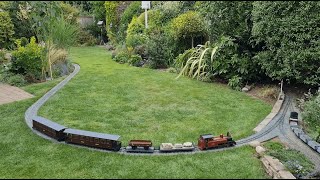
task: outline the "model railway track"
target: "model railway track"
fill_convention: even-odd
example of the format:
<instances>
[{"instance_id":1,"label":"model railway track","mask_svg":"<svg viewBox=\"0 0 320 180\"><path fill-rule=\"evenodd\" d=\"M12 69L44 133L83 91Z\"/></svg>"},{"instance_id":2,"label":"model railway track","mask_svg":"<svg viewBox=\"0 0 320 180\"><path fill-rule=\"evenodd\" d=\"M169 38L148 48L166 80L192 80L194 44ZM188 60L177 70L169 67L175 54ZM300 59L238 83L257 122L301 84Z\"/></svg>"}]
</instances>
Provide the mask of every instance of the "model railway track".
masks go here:
<instances>
[{"instance_id":1,"label":"model railway track","mask_svg":"<svg viewBox=\"0 0 320 180\"><path fill-rule=\"evenodd\" d=\"M245 145L252 141L261 139L266 136L279 126L279 124L283 124L284 118L287 111L289 107L291 101L291 97L285 97L283 106L282 107L282 111L280 111L266 127L259 132L246 138L241 139L237 141L235 146L231 147L225 148L227 146L219 146L215 148L209 149L205 151L201 151L198 147L195 147L193 151L168 152L162 152L158 149L154 149L154 153L136 153L139 154L192 154L202 152L206 152L221 151L227 149L232 149L240 146ZM28 109L25 114L25 119L28 126L32 129L32 118L37 115L39 108L51 97L59 90L71 80L80 70L80 66L76 64L72 64L75 68L74 72L73 72L66 78L53 88L37 101L30 107ZM42 137L56 142L54 139L36 131L32 131ZM116 152L120 153L131 154L131 153L126 152L126 147L121 147L119 151ZM98 149L89 147L83 147L93 149L99 150ZM108 150L102 150L105 151L110 151Z\"/></svg>"},{"instance_id":2,"label":"model railway track","mask_svg":"<svg viewBox=\"0 0 320 180\"><path fill-rule=\"evenodd\" d=\"M290 104L291 104L291 97L287 97L287 95L284 100L284 105L282 106L283 110L282 113L280 110L280 113L275 116L274 119L278 119L273 124L268 127L268 126L261 131L253 135L243 139L236 141L237 142L237 146L239 146L247 144L252 141L257 140L267 135L276 129L279 125L283 124L284 118L288 109ZM280 114L280 117L276 117L279 116ZM272 123L271 121L270 123Z\"/></svg>"}]
</instances>

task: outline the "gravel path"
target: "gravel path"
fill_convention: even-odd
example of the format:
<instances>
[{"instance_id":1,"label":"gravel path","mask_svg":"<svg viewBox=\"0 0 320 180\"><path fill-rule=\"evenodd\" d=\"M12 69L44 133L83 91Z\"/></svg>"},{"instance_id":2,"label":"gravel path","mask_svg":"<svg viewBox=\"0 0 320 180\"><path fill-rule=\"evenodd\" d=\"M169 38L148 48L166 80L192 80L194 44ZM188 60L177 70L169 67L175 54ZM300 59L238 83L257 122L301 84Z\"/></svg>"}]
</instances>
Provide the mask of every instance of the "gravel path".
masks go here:
<instances>
[{"instance_id":1,"label":"gravel path","mask_svg":"<svg viewBox=\"0 0 320 180\"><path fill-rule=\"evenodd\" d=\"M263 142L271 139L275 137L279 137L282 142L286 143L289 147L297 150L301 152L307 156L316 166L315 171L320 171L320 156L300 140L295 135L291 130L288 123L289 116L291 111L295 111L299 112L295 107L294 100L293 102L294 97L291 95L286 95L285 99L281 108L278 114L271 120L269 124L260 131L246 138L241 139L237 141L237 145L233 147L216 149L201 151L197 148L191 152L182 152L160 153L159 150L155 150L154 153L128 153L125 151L125 147L123 147L117 152L113 152L111 153L116 153L132 155L165 155L188 154L203 153L207 153L215 151L219 151L236 148L247 144L252 141L257 140ZM32 130L32 131L40 136L49 140L56 143L65 143L63 142L59 142L39 132L32 129L32 117L36 116L40 107L51 97L59 90L71 80L80 70L80 66L76 64L73 64L75 68L74 72L72 73L66 78L48 92L36 102L26 111L25 116L25 120L27 124ZM84 148L106 152L111 152L111 151L69 144L67 144L75 147Z\"/></svg>"}]
</instances>

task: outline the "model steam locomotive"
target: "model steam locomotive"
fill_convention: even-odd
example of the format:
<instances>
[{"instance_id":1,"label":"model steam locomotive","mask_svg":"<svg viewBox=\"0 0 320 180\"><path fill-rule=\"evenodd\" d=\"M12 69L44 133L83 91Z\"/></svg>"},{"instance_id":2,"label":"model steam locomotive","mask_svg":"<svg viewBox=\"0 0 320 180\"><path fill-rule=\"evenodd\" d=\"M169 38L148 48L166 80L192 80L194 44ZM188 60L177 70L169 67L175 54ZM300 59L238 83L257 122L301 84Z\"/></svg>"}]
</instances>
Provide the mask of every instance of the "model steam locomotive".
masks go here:
<instances>
[{"instance_id":1,"label":"model steam locomotive","mask_svg":"<svg viewBox=\"0 0 320 180\"><path fill-rule=\"evenodd\" d=\"M75 129L68 128L57 123L51 121L45 118L39 116L35 116L32 120L33 124L33 128L42 133L46 135L59 141L64 141L67 143L69 143L103 149L115 151L119 151L121 149L121 145L120 136L118 135L107 134L94 132ZM201 150L205 150L214 148L234 146L236 143L228 132L226 136L222 135L215 137L210 134L200 135L200 138L198 140L198 148ZM129 146L125 148L125 152L141 152L154 153L154 147L152 147L152 142L149 140L132 140L128 142ZM192 142L186 142L182 144L162 143L159 148L159 152L191 151L196 150Z\"/></svg>"}]
</instances>

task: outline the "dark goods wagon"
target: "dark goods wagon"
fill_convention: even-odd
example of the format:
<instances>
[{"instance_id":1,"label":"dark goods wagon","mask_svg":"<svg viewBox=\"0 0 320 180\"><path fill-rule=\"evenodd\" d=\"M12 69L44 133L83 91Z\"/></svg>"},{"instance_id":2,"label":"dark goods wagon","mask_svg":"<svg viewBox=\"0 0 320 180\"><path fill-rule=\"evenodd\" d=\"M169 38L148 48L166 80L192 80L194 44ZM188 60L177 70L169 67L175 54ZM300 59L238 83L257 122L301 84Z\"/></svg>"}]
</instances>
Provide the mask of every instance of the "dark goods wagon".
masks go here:
<instances>
[{"instance_id":1,"label":"dark goods wagon","mask_svg":"<svg viewBox=\"0 0 320 180\"><path fill-rule=\"evenodd\" d=\"M117 151L119 151L121 147L121 142L119 141L120 137L119 135L113 135L109 134L99 133L88 131L73 129L66 129L65 131L66 137L65 141L68 143L77 144L92 147L110 150Z\"/></svg>"},{"instance_id":2,"label":"dark goods wagon","mask_svg":"<svg viewBox=\"0 0 320 180\"><path fill-rule=\"evenodd\" d=\"M230 134L228 132L226 137L222 134L219 136L215 137L211 134L200 135L199 139L198 140L198 147L200 150L204 150L214 148L226 147L230 146L234 146L236 143L232 138Z\"/></svg>"},{"instance_id":3,"label":"dark goods wagon","mask_svg":"<svg viewBox=\"0 0 320 180\"><path fill-rule=\"evenodd\" d=\"M36 116L32 118L33 126L32 128L37 130L42 133L59 141L63 141L65 138L65 134L62 132L68 127L65 127L61 125L51 121L45 118L38 116Z\"/></svg>"}]
</instances>

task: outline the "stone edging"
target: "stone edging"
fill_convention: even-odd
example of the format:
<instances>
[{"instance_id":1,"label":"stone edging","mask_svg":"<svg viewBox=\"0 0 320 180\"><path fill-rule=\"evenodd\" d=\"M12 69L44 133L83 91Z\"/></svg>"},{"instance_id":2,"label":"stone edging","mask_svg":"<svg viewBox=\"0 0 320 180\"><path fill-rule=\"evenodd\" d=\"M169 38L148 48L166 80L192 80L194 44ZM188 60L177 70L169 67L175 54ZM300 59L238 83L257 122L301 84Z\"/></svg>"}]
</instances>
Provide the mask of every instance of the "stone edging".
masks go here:
<instances>
[{"instance_id":1,"label":"stone edging","mask_svg":"<svg viewBox=\"0 0 320 180\"><path fill-rule=\"evenodd\" d=\"M276 158L268 155L263 154L266 150L261 146L259 141L252 141L250 144L250 146L254 147L260 158L260 159L262 162L267 173L274 179L296 179L296 178L292 173L288 171L284 165Z\"/></svg>"},{"instance_id":2,"label":"stone edging","mask_svg":"<svg viewBox=\"0 0 320 180\"><path fill-rule=\"evenodd\" d=\"M75 68L73 72L67 77L57 85L54 87L43 96L31 106L29 107L25 113L25 120L28 126L33 130L32 125L32 118L37 115L39 108L52 96L72 79L80 70L80 66L77 64L72 64L74 67ZM44 137L47 139L46 136L41 136ZM39 135L40 135L40 133L36 133Z\"/></svg>"},{"instance_id":3,"label":"stone edging","mask_svg":"<svg viewBox=\"0 0 320 180\"><path fill-rule=\"evenodd\" d=\"M261 122L260 123L258 126L253 129L253 131L258 132L262 130L278 113L280 110L284 100L284 95L285 97L284 93L281 93L281 91L278 97L278 99L274 105L272 110L271 111L267 117L266 115L266 118Z\"/></svg>"}]
</instances>

